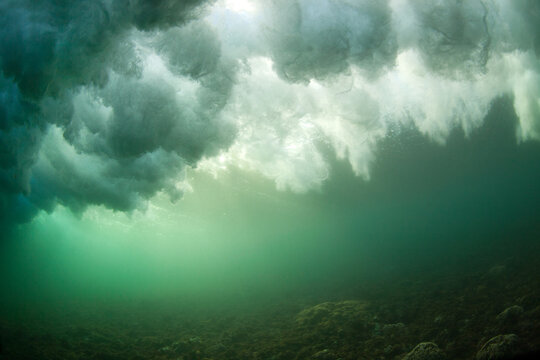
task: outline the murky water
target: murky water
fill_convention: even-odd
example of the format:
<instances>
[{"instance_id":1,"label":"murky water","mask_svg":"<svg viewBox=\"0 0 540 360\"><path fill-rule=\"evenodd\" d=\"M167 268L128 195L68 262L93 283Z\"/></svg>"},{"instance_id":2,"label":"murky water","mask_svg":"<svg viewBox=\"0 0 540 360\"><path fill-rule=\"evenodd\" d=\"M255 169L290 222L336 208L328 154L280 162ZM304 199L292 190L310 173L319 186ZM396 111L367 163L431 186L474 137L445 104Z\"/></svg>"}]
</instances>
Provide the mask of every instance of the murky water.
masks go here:
<instances>
[{"instance_id":1,"label":"murky water","mask_svg":"<svg viewBox=\"0 0 540 360\"><path fill-rule=\"evenodd\" d=\"M504 98L494 107L484 126L467 139L457 131L444 146L433 144L411 129L381 143L370 182L355 177L344 163L335 160L336 171L320 191L304 194L277 191L269 181L235 169L218 180L200 173L190 173L194 190L174 205L157 199L146 212L129 216L97 207L77 217L65 209L38 216L31 223L19 226L2 245L1 280L2 351L8 359L54 358L117 359L315 359L400 358L421 342L432 341L451 358L471 358L490 337L515 332L523 349L532 350L539 348L540 286L538 237L540 229L540 145L536 143L517 144L512 135L513 113Z\"/></svg>"},{"instance_id":2,"label":"murky water","mask_svg":"<svg viewBox=\"0 0 540 360\"><path fill-rule=\"evenodd\" d=\"M127 1L1 0L0 5L0 360L22 359L345 360L540 359L540 0L131 0Z\"/></svg>"}]
</instances>

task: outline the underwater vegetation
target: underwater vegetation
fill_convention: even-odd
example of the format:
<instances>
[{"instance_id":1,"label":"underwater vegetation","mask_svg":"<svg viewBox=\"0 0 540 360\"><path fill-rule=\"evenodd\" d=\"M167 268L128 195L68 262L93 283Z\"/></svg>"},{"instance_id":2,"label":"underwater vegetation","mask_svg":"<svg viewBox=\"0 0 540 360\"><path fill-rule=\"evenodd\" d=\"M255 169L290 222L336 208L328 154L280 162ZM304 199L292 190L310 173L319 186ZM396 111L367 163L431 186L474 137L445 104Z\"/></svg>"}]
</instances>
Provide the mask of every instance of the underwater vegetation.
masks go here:
<instances>
[{"instance_id":1,"label":"underwater vegetation","mask_svg":"<svg viewBox=\"0 0 540 360\"><path fill-rule=\"evenodd\" d=\"M17 316L1 322L6 358L18 359L329 359L534 359L540 349L540 307L538 303L540 297L539 264L536 258L526 264L511 257L489 268L481 267L459 272L448 269L429 274L422 272L412 273L396 281L395 275L377 284L365 281L347 296L363 300L340 300L346 293L314 293L310 296L291 294L288 298L258 299L255 304L245 300L234 303L214 303L210 306L200 306L179 301L166 303L157 301L98 304L72 304L49 309L31 321L21 321Z\"/></svg>"}]
</instances>

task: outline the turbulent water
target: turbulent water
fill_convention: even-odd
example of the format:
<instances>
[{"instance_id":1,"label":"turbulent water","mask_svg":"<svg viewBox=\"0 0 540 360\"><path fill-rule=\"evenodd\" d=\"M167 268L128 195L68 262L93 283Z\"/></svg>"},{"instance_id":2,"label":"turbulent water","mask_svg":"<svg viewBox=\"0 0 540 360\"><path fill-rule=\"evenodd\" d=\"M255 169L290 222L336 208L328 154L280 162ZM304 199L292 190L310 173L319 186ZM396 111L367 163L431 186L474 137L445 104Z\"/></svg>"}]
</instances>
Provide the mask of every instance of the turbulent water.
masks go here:
<instances>
[{"instance_id":1,"label":"turbulent water","mask_svg":"<svg viewBox=\"0 0 540 360\"><path fill-rule=\"evenodd\" d=\"M52 1L3 1L0 10L0 359L273 359L534 359L540 350L540 3L526 0L258 1L109 1L80 2Z\"/></svg>"}]
</instances>

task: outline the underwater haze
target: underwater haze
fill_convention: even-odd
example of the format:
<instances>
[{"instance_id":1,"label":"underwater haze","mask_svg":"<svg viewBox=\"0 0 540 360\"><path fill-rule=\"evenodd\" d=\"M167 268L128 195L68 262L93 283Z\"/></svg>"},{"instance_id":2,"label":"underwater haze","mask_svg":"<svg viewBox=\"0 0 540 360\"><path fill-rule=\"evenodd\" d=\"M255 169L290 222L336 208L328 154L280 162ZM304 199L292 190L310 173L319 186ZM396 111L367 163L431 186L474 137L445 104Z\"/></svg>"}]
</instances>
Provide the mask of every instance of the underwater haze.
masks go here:
<instances>
[{"instance_id":1,"label":"underwater haze","mask_svg":"<svg viewBox=\"0 0 540 360\"><path fill-rule=\"evenodd\" d=\"M472 359L483 360L536 358L540 351L540 3L534 0L337 0L41 1L6 1L0 5L0 359L250 359L254 360L321 359Z\"/></svg>"}]
</instances>

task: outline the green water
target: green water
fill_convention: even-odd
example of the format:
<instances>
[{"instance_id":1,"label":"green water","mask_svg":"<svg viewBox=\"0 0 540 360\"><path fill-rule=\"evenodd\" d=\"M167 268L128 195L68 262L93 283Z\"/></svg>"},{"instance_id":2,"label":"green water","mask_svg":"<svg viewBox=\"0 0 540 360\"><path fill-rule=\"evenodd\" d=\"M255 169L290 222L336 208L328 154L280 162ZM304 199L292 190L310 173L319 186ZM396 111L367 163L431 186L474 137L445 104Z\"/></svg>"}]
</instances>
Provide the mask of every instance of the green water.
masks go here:
<instances>
[{"instance_id":1,"label":"green water","mask_svg":"<svg viewBox=\"0 0 540 360\"><path fill-rule=\"evenodd\" d=\"M402 285L408 281L425 281L425 286L445 287L445 279L487 272L491 268L509 261L531 263L537 254L540 217L540 143L517 144L513 135L515 117L507 100L503 99L493 107L484 126L467 139L459 131L452 135L445 146L433 144L413 129L403 129L400 135L380 143L370 182L355 177L346 163L335 159L331 177L320 190L302 194L276 190L273 183L253 173L232 169L218 177L192 170L187 174L193 189L174 205L161 195L154 198L146 210L127 214L96 207L78 215L64 208L38 215L31 223L18 226L2 244L1 263L1 309L4 330L8 335L13 324L48 328L51 316L57 326L88 326L84 316L90 313L98 328L111 321L115 324L163 311L172 316L202 314L214 311L214 319L268 309L292 316L304 306L326 301L372 298L380 291L380 300L408 295L414 285Z\"/></svg>"},{"instance_id":2,"label":"green water","mask_svg":"<svg viewBox=\"0 0 540 360\"><path fill-rule=\"evenodd\" d=\"M1 0L0 5L0 360L45 359L128 360L440 360L463 359L490 360L540 358L540 3L536 0L92 0Z\"/></svg>"}]
</instances>

